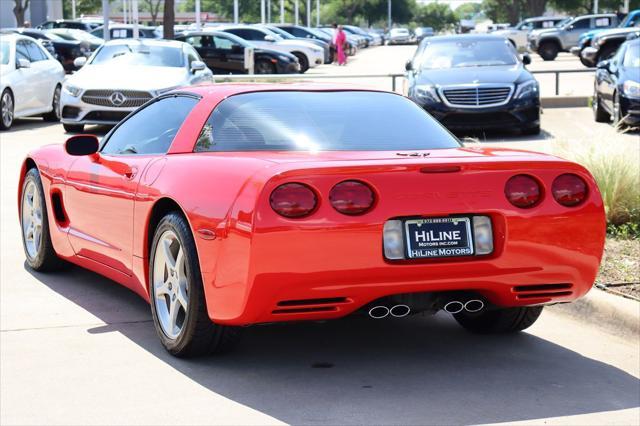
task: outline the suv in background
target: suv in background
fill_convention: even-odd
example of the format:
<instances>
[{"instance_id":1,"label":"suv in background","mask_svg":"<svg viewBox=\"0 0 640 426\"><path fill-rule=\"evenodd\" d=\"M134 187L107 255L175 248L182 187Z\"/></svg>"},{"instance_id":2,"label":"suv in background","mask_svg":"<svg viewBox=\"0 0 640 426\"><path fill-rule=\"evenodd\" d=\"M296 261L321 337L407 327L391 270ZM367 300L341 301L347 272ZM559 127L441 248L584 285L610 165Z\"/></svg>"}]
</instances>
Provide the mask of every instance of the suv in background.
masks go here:
<instances>
[{"instance_id":1,"label":"suv in background","mask_svg":"<svg viewBox=\"0 0 640 426\"><path fill-rule=\"evenodd\" d=\"M616 14L596 14L576 17L561 27L532 33L529 35L528 44L530 50L537 53L546 61L554 60L557 56L559 52L568 52L572 47L577 45L580 36L585 32L595 29L602 29L616 27L620 23Z\"/></svg>"},{"instance_id":2,"label":"suv in background","mask_svg":"<svg viewBox=\"0 0 640 426\"><path fill-rule=\"evenodd\" d=\"M554 28L557 24L567 18L563 17L535 17L526 19L520 22L514 27L509 28L492 32L495 35L503 36L511 41L518 51L524 51L527 47L527 35L533 30Z\"/></svg>"},{"instance_id":3,"label":"suv in background","mask_svg":"<svg viewBox=\"0 0 640 426\"><path fill-rule=\"evenodd\" d=\"M99 26L93 22L89 22L69 20L56 20L54 21L46 21L36 27L38 29L52 29L57 28L76 29L85 31L89 32Z\"/></svg>"}]
</instances>

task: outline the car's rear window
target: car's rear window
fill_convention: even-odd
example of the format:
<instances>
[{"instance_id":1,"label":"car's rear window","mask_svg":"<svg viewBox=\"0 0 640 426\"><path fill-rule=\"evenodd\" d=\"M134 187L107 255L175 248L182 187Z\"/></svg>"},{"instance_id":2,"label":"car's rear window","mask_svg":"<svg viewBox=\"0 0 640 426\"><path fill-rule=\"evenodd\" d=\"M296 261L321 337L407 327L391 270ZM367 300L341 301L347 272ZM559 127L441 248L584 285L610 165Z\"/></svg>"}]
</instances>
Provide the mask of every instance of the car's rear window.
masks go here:
<instances>
[{"instance_id":1,"label":"car's rear window","mask_svg":"<svg viewBox=\"0 0 640 426\"><path fill-rule=\"evenodd\" d=\"M458 141L436 121L413 102L401 96L388 93L359 91L317 92L282 91L249 93L233 96L223 101L214 109L202 130L194 151L360 151L383 150L421 150L460 147Z\"/></svg>"}]
</instances>

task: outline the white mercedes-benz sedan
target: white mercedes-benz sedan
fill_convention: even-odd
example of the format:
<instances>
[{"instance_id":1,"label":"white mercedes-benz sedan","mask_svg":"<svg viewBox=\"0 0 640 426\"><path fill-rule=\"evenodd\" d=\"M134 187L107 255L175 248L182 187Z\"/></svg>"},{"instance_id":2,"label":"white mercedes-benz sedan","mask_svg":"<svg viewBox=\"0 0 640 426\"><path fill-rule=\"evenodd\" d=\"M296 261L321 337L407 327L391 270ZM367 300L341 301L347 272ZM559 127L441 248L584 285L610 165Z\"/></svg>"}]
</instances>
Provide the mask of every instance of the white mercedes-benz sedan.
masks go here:
<instances>
[{"instance_id":1,"label":"white mercedes-benz sedan","mask_svg":"<svg viewBox=\"0 0 640 426\"><path fill-rule=\"evenodd\" d=\"M32 38L14 34L0 35L0 130L8 130L12 125L15 118L40 115L47 121L58 121L60 117L60 107L61 88L65 75L63 67L51 54Z\"/></svg>"},{"instance_id":2,"label":"white mercedes-benz sedan","mask_svg":"<svg viewBox=\"0 0 640 426\"><path fill-rule=\"evenodd\" d=\"M207 67L193 47L184 42L163 40L149 40L122 39L107 42L95 51L89 59L77 58L74 63L82 69L67 78L63 86L61 101L63 126L67 132L82 132L86 124L115 125L132 111L156 96L174 88L212 81L213 73Z\"/></svg>"}]
</instances>

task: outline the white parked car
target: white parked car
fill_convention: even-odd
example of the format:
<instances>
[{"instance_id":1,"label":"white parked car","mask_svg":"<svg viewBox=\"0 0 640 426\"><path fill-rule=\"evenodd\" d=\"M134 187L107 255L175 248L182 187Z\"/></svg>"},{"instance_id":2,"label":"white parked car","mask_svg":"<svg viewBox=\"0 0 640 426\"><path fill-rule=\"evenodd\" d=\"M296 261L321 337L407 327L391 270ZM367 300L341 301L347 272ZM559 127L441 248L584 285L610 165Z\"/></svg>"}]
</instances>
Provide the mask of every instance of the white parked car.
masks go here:
<instances>
[{"instance_id":1,"label":"white parked car","mask_svg":"<svg viewBox=\"0 0 640 426\"><path fill-rule=\"evenodd\" d=\"M230 33L250 42L260 48L264 48L293 54L298 58L300 65L300 71L304 73L310 68L315 67L324 63L324 49L307 41L291 40L286 40L277 34L264 27L242 26L219 26L217 30Z\"/></svg>"},{"instance_id":2,"label":"white parked car","mask_svg":"<svg viewBox=\"0 0 640 426\"><path fill-rule=\"evenodd\" d=\"M73 63L82 69L68 77L63 86L61 101L62 122L67 132L82 132L85 124L101 124L112 125L116 124L131 112L156 96L177 87L212 81L213 73L206 66L194 48L188 44L180 41L123 39L106 42L88 59L80 56Z\"/></svg>"},{"instance_id":3,"label":"white parked car","mask_svg":"<svg viewBox=\"0 0 640 426\"><path fill-rule=\"evenodd\" d=\"M530 32L536 30L553 28L557 24L565 19L565 17L535 17L526 19L520 22L514 27L498 30L491 33L494 35L503 36L510 40L517 50L521 52L527 50L527 37Z\"/></svg>"},{"instance_id":4,"label":"white parked car","mask_svg":"<svg viewBox=\"0 0 640 426\"><path fill-rule=\"evenodd\" d=\"M404 28L394 28L389 31L387 38L387 45L396 44L406 44L411 42L411 34L408 29Z\"/></svg>"},{"instance_id":5,"label":"white parked car","mask_svg":"<svg viewBox=\"0 0 640 426\"><path fill-rule=\"evenodd\" d=\"M47 121L58 121L60 117L60 108L61 88L65 75L63 67L51 54L32 38L14 34L0 35L0 130L5 130L11 127L15 118L40 115Z\"/></svg>"}]
</instances>

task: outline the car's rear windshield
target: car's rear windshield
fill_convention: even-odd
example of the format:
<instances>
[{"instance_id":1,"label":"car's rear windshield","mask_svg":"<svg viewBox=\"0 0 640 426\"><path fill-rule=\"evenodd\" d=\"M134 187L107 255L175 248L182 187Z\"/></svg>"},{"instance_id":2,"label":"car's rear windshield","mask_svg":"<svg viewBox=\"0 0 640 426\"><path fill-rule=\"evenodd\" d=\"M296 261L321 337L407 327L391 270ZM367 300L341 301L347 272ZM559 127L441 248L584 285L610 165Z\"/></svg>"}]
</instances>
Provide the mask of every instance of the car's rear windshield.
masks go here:
<instances>
[{"instance_id":1,"label":"car's rear windshield","mask_svg":"<svg viewBox=\"0 0 640 426\"><path fill-rule=\"evenodd\" d=\"M233 96L223 101L214 109L202 130L194 151L363 151L422 150L460 147L458 141L436 121L412 101L398 95L380 92L351 91L321 92L274 91L250 93Z\"/></svg>"}]
</instances>

